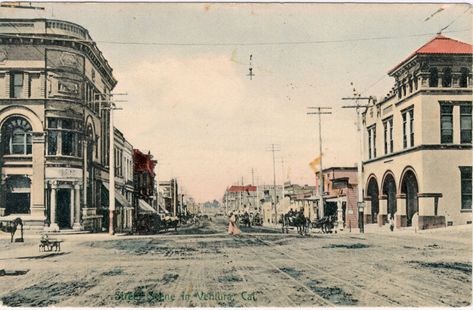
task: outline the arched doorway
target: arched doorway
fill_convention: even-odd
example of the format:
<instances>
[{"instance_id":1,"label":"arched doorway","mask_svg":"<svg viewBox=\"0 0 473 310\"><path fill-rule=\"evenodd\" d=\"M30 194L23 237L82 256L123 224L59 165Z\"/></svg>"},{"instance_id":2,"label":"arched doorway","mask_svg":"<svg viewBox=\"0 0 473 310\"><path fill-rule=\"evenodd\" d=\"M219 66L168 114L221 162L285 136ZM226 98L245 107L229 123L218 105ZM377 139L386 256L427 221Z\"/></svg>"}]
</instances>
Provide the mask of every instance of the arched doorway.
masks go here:
<instances>
[{"instance_id":1,"label":"arched doorway","mask_svg":"<svg viewBox=\"0 0 473 310\"><path fill-rule=\"evenodd\" d=\"M396 197L396 186L395 181L393 175L389 173L384 179L383 186L383 194L386 195L387 199L387 206L388 218L393 217L397 210Z\"/></svg>"},{"instance_id":2,"label":"arched doorway","mask_svg":"<svg viewBox=\"0 0 473 310\"><path fill-rule=\"evenodd\" d=\"M406 194L406 208L407 222L407 226L412 226L412 218L414 214L418 211L418 185L416 177L412 170L407 170L404 175L401 182L401 193Z\"/></svg>"},{"instance_id":3,"label":"arched doorway","mask_svg":"<svg viewBox=\"0 0 473 310\"><path fill-rule=\"evenodd\" d=\"M5 186L5 215L14 214L30 214L31 183L30 179L25 176L21 175L14 175L7 178Z\"/></svg>"},{"instance_id":4,"label":"arched doorway","mask_svg":"<svg viewBox=\"0 0 473 310\"><path fill-rule=\"evenodd\" d=\"M371 177L368 183L367 190L367 194L371 199L371 219L372 223L377 223L377 218L379 211L379 193L378 184L376 178L372 177Z\"/></svg>"}]
</instances>

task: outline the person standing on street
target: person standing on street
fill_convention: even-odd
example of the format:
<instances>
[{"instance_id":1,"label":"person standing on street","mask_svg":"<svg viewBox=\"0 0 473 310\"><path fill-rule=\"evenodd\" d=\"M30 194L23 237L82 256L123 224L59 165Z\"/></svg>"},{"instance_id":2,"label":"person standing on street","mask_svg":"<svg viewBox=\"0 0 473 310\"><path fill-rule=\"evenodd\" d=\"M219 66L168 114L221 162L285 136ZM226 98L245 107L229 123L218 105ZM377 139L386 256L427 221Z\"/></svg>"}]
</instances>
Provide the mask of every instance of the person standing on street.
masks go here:
<instances>
[{"instance_id":1,"label":"person standing on street","mask_svg":"<svg viewBox=\"0 0 473 310\"><path fill-rule=\"evenodd\" d=\"M392 232L394 229L394 220L392 214L389 219L389 223L390 231Z\"/></svg>"},{"instance_id":2,"label":"person standing on street","mask_svg":"<svg viewBox=\"0 0 473 310\"><path fill-rule=\"evenodd\" d=\"M240 231L236 224L237 218L236 220L236 216L232 213L230 213L229 224L228 229L228 233L231 235L236 235L240 233Z\"/></svg>"}]
</instances>

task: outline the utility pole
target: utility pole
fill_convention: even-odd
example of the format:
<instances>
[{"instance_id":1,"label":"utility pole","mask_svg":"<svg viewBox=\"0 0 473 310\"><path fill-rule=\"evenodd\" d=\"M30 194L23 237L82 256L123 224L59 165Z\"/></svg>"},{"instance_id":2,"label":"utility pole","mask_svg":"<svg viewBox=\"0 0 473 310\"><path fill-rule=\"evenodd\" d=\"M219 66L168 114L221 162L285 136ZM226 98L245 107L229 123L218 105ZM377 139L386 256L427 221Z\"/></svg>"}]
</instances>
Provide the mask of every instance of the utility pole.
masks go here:
<instances>
[{"instance_id":1,"label":"utility pole","mask_svg":"<svg viewBox=\"0 0 473 310\"><path fill-rule=\"evenodd\" d=\"M173 189L173 216L176 217L177 215L177 206L176 201L177 197L176 188L176 179L174 178L172 179Z\"/></svg>"},{"instance_id":2,"label":"utility pole","mask_svg":"<svg viewBox=\"0 0 473 310\"><path fill-rule=\"evenodd\" d=\"M281 159L282 171L282 199L284 199L285 195L285 181L284 164L284 158Z\"/></svg>"},{"instance_id":3,"label":"utility pole","mask_svg":"<svg viewBox=\"0 0 473 310\"><path fill-rule=\"evenodd\" d=\"M101 109L109 111L109 234L113 235L115 227L114 228L115 210L115 171L114 136L113 110L122 110L122 108L117 108L115 103L120 101L114 101L111 99L113 95L127 95L126 93L120 94L110 94L109 92L106 96L106 106L102 107Z\"/></svg>"},{"instance_id":4,"label":"utility pole","mask_svg":"<svg viewBox=\"0 0 473 310\"><path fill-rule=\"evenodd\" d=\"M360 233L364 233L364 218L363 220L364 212L364 201L362 184L363 180L362 173L363 149L363 134L361 129L362 125L362 108L368 108L370 101L374 98L370 97L361 97L361 94L357 94L353 88L354 93L353 97L342 98L342 100L348 100L355 101L355 105L342 106L345 108L354 108L357 113L357 130L359 135L360 141L360 156L357 167L358 173L358 221ZM360 103L361 100L367 100L369 104L361 105Z\"/></svg>"},{"instance_id":5,"label":"utility pole","mask_svg":"<svg viewBox=\"0 0 473 310\"><path fill-rule=\"evenodd\" d=\"M273 202L273 206L275 213L275 218L276 224L278 220L277 213L277 207L278 199L277 201L276 182L275 162L275 152L280 151L276 145L275 144L271 144L271 148L267 151L271 151L272 152L273 166L273 186L274 192L273 190L274 195Z\"/></svg>"},{"instance_id":6,"label":"utility pole","mask_svg":"<svg viewBox=\"0 0 473 310\"><path fill-rule=\"evenodd\" d=\"M255 185L254 176L254 170L252 167L251 171L252 177L252 185Z\"/></svg>"},{"instance_id":7,"label":"utility pole","mask_svg":"<svg viewBox=\"0 0 473 310\"><path fill-rule=\"evenodd\" d=\"M318 188L319 196L319 206L322 210L322 214L326 213L325 212L325 203L323 197L324 186L322 158L323 157L322 152L322 131L321 133L322 127L322 122L321 115L328 115L332 114L332 112L326 110L330 110L333 108L329 107L321 107L316 106L312 107L308 107L308 109L315 110L317 111L315 112L307 112L308 115L318 115L319 139L319 157L320 161L319 184L319 190Z\"/></svg>"}]
</instances>

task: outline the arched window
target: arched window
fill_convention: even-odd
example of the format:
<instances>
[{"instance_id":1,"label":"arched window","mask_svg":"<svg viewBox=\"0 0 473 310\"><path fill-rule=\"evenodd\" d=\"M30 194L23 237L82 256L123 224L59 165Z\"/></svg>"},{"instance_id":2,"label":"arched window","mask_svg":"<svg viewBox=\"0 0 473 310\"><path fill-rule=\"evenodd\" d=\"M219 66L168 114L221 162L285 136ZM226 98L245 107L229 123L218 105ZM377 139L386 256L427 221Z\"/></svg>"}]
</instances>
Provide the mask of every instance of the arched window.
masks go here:
<instances>
[{"instance_id":1,"label":"arched window","mask_svg":"<svg viewBox=\"0 0 473 310\"><path fill-rule=\"evenodd\" d=\"M9 155L14 154L23 155L32 154L32 149L31 136L32 128L28 121L21 117L11 117L6 121L2 127L2 142L4 149L4 154Z\"/></svg>"},{"instance_id":2,"label":"arched window","mask_svg":"<svg viewBox=\"0 0 473 310\"><path fill-rule=\"evenodd\" d=\"M452 77L451 70L450 68L446 68L443 70L442 83L442 87L451 87L452 85Z\"/></svg>"},{"instance_id":3,"label":"arched window","mask_svg":"<svg viewBox=\"0 0 473 310\"><path fill-rule=\"evenodd\" d=\"M459 84L460 87L468 87L469 70L466 68L461 68L461 74Z\"/></svg>"},{"instance_id":4,"label":"arched window","mask_svg":"<svg viewBox=\"0 0 473 310\"><path fill-rule=\"evenodd\" d=\"M429 83L429 87L438 87L438 72L437 68L431 68L430 70Z\"/></svg>"}]
</instances>

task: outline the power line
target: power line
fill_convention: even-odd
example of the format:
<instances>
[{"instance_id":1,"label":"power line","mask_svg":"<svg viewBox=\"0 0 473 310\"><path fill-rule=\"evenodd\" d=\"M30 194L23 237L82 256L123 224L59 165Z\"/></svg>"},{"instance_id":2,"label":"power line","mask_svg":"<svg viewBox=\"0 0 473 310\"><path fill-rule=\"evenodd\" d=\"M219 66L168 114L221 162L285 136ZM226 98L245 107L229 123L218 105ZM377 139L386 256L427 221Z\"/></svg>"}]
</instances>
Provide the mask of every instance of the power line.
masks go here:
<instances>
[{"instance_id":1,"label":"power line","mask_svg":"<svg viewBox=\"0 0 473 310\"><path fill-rule=\"evenodd\" d=\"M137 45L160 46L237 46L261 46L284 45L310 45L317 44L338 43L342 43L364 41L386 40L404 38L430 36L438 34L430 32L431 33L426 33L401 36L385 36L375 37L359 38L349 39L327 40L298 41L285 41L263 42L187 42L136 42L114 41L97 40L96 43L106 44L129 45ZM470 31L472 29L463 29L461 30L453 30L444 33L456 33Z\"/></svg>"}]
</instances>

